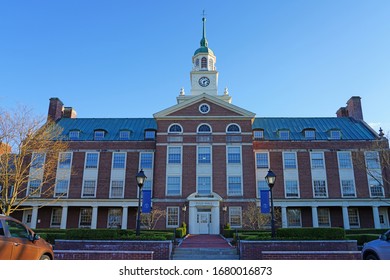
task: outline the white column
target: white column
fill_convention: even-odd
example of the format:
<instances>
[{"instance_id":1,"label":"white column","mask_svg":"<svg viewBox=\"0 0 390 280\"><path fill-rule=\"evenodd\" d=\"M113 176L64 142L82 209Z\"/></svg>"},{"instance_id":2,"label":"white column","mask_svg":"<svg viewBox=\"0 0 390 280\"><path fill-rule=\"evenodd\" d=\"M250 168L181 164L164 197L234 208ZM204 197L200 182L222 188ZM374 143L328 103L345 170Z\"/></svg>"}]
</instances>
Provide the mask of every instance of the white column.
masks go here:
<instances>
[{"instance_id":1,"label":"white column","mask_svg":"<svg viewBox=\"0 0 390 280\"><path fill-rule=\"evenodd\" d=\"M210 234L219 234L220 232L220 222L219 207L215 207L213 206L211 210L212 221L210 230Z\"/></svg>"},{"instance_id":2,"label":"white column","mask_svg":"<svg viewBox=\"0 0 390 280\"><path fill-rule=\"evenodd\" d=\"M378 206L372 206L373 215L374 225L374 226L376 229L380 229L381 227L379 216L379 210Z\"/></svg>"},{"instance_id":3,"label":"white column","mask_svg":"<svg viewBox=\"0 0 390 280\"><path fill-rule=\"evenodd\" d=\"M63 206L62 209L62 213L61 220L60 229L66 229L67 221L68 210L68 206Z\"/></svg>"},{"instance_id":4,"label":"white column","mask_svg":"<svg viewBox=\"0 0 390 280\"><path fill-rule=\"evenodd\" d=\"M92 216L91 225L91 229L96 229L97 227L97 222L98 212L98 208L97 206L93 206L92 209Z\"/></svg>"},{"instance_id":5,"label":"white column","mask_svg":"<svg viewBox=\"0 0 390 280\"><path fill-rule=\"evenodd\" d=\"M343 206L342 208L343 220L344 225L344 229L350 229L349 217L348 212L348 208L347 206Z\"/></svg>"},{"instance_id":6,"label":"white column","mask_svg":"<svg viewBox=\"0 0 390 280\"><path fill-rule=\"evenodd\" d=\"M122 222L121 229L127 229L128 213L128 206L123 206L122 209Z\"/></svg>"},{"instance_id":7,"label":"white column","mask_svg":"<svg viewBox=\"0 0 390 280\"><path fill-rule=\"evenodd\" d=\"M37 206L33 206L32 212L31 223L30 227L34 229L36 229L37 225L38 215L38 208Z\"/></svg>"},{"instance_id":8,"label":"white column","mask_svg":"<svg viewBox=\"0 0 390 280\"><path fill-rule=\"evenodd\" d=\"M287 207L283 207L282 205L281 209L282 219L282 228L286 228L288 227L287 216Z\"/></svg>"},{"instance_id":9,"label":"white column","mask_svg":"<svg viewBox=\"0 0 390 280\"><path fill-rule=\"evenodd\" d=\"M318 220L318 215L317 206L312 206L312 219L313 227L315 228L319 227Z\"/></svg>"},{"instance_id":10,"label":"white column","mask_svg":"<svg viewBox=\"0 0 390 280\"><path fill-rule=\"evenodd\" d=\"M189 209L189 225L188 229L190 234L199 234L199 229L197 226L197 221L196 217L197 213L197 208L193 206L190 206Z\"/></svg>"}]
</instances>

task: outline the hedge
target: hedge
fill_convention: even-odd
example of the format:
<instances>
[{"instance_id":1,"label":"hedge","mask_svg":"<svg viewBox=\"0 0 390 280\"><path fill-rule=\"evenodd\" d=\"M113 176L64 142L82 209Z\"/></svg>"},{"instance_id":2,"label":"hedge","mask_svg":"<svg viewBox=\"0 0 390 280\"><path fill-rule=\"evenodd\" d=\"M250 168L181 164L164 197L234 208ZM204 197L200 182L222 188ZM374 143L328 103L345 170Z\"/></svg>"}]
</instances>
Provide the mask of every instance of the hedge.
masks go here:
<instances>
[{"instance_id":1,"label":"hedge","mask_svg":"<svg viewBox=\"0 0 390 280\"><path fill-rule=\"evenodd\" d=\"M361 246L365 243L379 238L379 235L377 234L348 234L347 236L346 234L346 239L351 240L355 240L357 241L357 245Z\"/></svg>"},{"instance_id":2,"label":"hedge","mask_svg":"<svg viewBox=\"0 0 390 280\"><path fill-rule=\"evenodd\" d=\"M345 230L342 228L279 228L276 232L277 239L292 240L344 240L346 236L345 235Z\"/></svg>"}]
</instances>

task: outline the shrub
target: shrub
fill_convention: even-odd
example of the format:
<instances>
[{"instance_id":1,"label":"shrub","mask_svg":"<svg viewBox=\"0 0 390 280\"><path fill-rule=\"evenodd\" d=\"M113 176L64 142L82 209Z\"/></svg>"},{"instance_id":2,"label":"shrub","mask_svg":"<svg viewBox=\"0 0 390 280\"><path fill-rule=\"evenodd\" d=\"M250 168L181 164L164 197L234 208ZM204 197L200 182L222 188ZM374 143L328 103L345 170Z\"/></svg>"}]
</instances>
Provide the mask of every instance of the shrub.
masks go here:
<instances>
[{"instance_id":1,"label":"shrub","mask_svg":"<svg viewBox=\"0 0 390 280\"><path fill-rule=\"evenodd\" d=\"M377 234L348 234L347 236L346 234L346 239L351 240L355 240L357 241L357 245L361 246L365 243L373 240L378 239L379 235Z\"/></svg>"},{"instance_id":2,"label":"shrub","mask_svg":"<svg viewBox=\"0 0 390 280\"><path fill-rule=\"evenodd\" d=\"M278 228L277 231L277 239L298 240L345 240L345 230L341 228Z\"/></svg>"},{"instance_id":3,"label":"shrub","mask_svg":"<svg viewBox=\"0 0 390 280\"><path fill-rule=\"evenodd\" d=\"M183 238L186 234L186 228L182 227L178 227L178 229L177 227L175 231L176 233L176 238Z\"/></svg>"},{"instance_id":4,"label":"shrub","mask_svg":"<svg viewBox=\"0 0 390 280\"><path fill-rule=\"evenodd\" d=\"M232 238L234 237L235 229L223 229L223 233L222 233L225 238Z\"/></svg>"}]
</instances>

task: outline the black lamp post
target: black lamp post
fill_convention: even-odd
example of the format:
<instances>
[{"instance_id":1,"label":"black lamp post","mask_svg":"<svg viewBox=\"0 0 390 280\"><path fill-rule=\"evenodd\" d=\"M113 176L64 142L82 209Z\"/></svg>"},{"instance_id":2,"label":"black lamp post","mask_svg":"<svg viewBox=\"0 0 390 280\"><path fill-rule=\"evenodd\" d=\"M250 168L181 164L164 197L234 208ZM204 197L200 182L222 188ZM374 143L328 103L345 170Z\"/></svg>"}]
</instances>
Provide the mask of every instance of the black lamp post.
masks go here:
<instances>
[{"instance_id":1,"label":"black lamp post","mask_svg":"<svg viewBox=\"0 0 390 280\"><path fill-rule=\"evenodd\" d=\"M275 224L274 211L273 198L273 194L272 190L276 179L276 176L274 172L270 169L269 170L266 176L265 177L266 180L270 189L271 210L271 235L272 239L275 238Z\"/></svg>"},{"instance_id":2,"label":"black lamp post","mask_svg":"<svg viewBox=\"0 0 390 280\"><path fill-rule=\"evenodd\" d=\"M141 208L141 204L142 188L145 181L147 177L145 175L143 170L141 169L136 176L137 186L138 184L139 190L139 194L138 209L136 225L136 236L139 236L140 232L140 220Z\"/></svg>"}]
</instances>

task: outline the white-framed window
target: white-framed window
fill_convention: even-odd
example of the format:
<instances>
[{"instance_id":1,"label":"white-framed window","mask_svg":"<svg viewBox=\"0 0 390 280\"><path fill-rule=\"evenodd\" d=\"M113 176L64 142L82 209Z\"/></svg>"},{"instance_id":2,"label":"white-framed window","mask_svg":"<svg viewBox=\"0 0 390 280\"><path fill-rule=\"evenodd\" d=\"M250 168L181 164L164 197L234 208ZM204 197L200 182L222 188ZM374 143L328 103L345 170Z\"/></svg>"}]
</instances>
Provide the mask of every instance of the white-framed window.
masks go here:
<instances>
[{"instance_id":1,"label":"white-framed window","mask_svg":"<svg viewBox=\"0 0 390 280\"><path fill-rule=\"evenodd\" d=\"M179 226L179 207L167 207L167 212L166 227L169 228L175 228Z\"/></svg>"},{"instance_id":2,"label":"white-framed window","mask_svg":"<svg viewBox=\"0 0 390 280\"><path fill-rule=\"evenodd\" d=\"M231 133L236 134L241 133L241 129L239 125L237 124L229 124L227 127L226 131L227 133Z\"/></svg>"},{"instance_id":3,"label":"white-framed window","mask_svg":"<svg viewBox=\"0 0 390 280\"><path fill-rule=\"evenodd\" d=\"M177 196L181 194L181 177L179 176L168 176L167 179L167 185L166 194L169 196Z\"/></svg>"},{"instance_id":4,"label":"white-framed window","mask_svg":"<svg viewBox=\"0 0 390 280\"><path fill-rule=\"evenodd\" d=\"M169 146L171 147L168 147L168 164L181 164L182 152L182 147L173 146Z\"/></svg>"},{"instance_id":5,"label":"white-framed window","mask_svg":"<svg viewBox=\"0 0 390 280\"><path fill-rule=\"evenodd\" d=\"M112 179L111 184L110 198L123 198L124 196L124 181L122 180L113 180Z\"/></svg>"},{"instance_id":6,"label":"white-framed window","mask_svg":"<svg viewBox=\"0 0 390 280\"><path fill-rule=\"evenodd\" d=\"M44 165L45 161L45 158L46 154L44 153L34 153L32 154L31 163L31 168L38 169L42 169Z\"/></svg>"},{"instance_id":7,"label":"white-framed window","mask_svg":"<svg viewBox=\"0 0 390 280\"><path fill-rule=\"evenodd\" d=\"M38 179L30 179L28 183L28 194L32 197L40 197L41 193L41 188L42 180Z\"/></svg>"},{"instance_id":8,"label":"white-framed window","mask_svg":"<svg viewBox=\"0 0 390 280\"><path fill-rule=\"evenodd\" d=\"M305 139L310 140L314 140L316 137L315 132L316 131L312 129L308 129L304 131L305 137Z\"/></svg>"},{"instance_id":9,"label":"white-framed window","mask_svg":"<svg viewBox=\"0 0 390 280\"><path fill-rule=\"evenodd\" d=\"M359 212L357 208L353 208L349 207L348 209L348 213L349 223L351 228L360 228L360 223Z\"/></svg>"},{"instance_id":10,"label":"white-framed window","mask_svg":"<svg viewBox=\"0 0 390 280\"><path fill-rule=\"evenodd\" d=\"M287 208L287 223L288 227L302 227L302 225L301 210L298 208Z\"/></svg>"},{"instance_id":11,"label":"white-framed window","mask_svg":"<svg viewBox=\"0 0 390 280\"><path fill-rule=\"evenodd\" d=\"M201 195L209 195L211 192L211 177L209 176L199 176L197 179L197 193Z\"/></svg>"},{"instance_id":12,"label":"white-framed window","mask_svg":"<svg viewBox=\"0 0 390 280\"><path fill-rule=\"evenodd\" d=\"M356 196L356 192L355 187L354 180L350 179L342 179L341 182L342 193L342 197L354 197Z\"/></svg>"},{"instance_id":13,"label":"white-framed window","mask_svg":"<svg viewBox=\"0 0 390 280\"><path fill-rule=\"evenodd\" d=\"M242 227L242 207L238 207L234 206L236 207L229 207L229 222L232 228L238 228Z\"/></svg>"},{"instance_id":14,"label":"white-framed window","mask_svg":"<svg viewBox=\"0 0 390 280\"><path fill-rule=\"evenodd\" d=\"M68 134L69 140L74 141L75 141L79 140L80 136L80 131L78 130L73 130L69 131L69 136Z\"/></svg>"},{"instance_id":15,"label":"white-framed window","mask_svg":"<svg viewBox=\"0 0 390 280\"><path fill-rule=\"evenodd\" d=\"M241 163L241 147L237 146L227 146L227 160L229 164L237 164Z\"/></svg>"},{"instance_id":16,"label":"white-framed window","mask_svg":"<svg viewBox=\"0 0 390 280\"><path fill-rule=\"evenodd\" d=\"M257 197L260 198L261 198L261 192L262 190L266 190L268 191L270 190L268 185L265 179L263 180L261 180L257 181Z\"/></svg>"},{"instance_id":17,"label":"white-framed window","mask_svg":"<svg viewBox=\"0 0 390 280\"><path fill-rule=\"evenodd\" d=\"M119 133L119 139L123 141L130 140L131 132L130 130L121 130Z\"/></svg>"},{"instance_id":18,"label":"white-framed window","mask_svg":"<svg viewBox=\"0 0 390 280\"><path fill-rule=\"evenodd\" d=\"M197 133L202 134L210 134L212 132L211 127L209 124L202 124L200 125L199 125L197 129Z\"/></svg>"},{"instance_id":19,"label":"white-framed window","mask_svg":"<svg viewBox=\"0 0 390 280\"><path fill-rule=\"evenodd\" d=\"M313 187L314 197L320 198L327 197L327 188L326 181L321 179L314 179L313 182Z\"/></svg>"},{"instance_id":20,"label":"white-framed window","mask_svg":"<svg viewBox=\"0 0 390 280\"><path fill-rule=\"evenodd\" d=\"M368 151L370 152L365 152L366 167L369 169L380 169L381 167L379 157L379 153L375 151Z\"/></svg>"},{"instance_id":21,"label":"white-framed window","mask_svg":"<svg viewBox=\"0 0 390 280\"><path fill-rule=\"evenodd\" d=\"M62 212L62 208L56 207L54 208L52 208L50 224L50 227L60 227L61 223Z\"/></svg>"},{"instance_id":22,"label":"white-framed window","mask_svg":"<svg viewBox=\"0 0 390 280\"><path fill-rule=\"evenodd\" d=\"M269 156L267 152L259 152L257 153L256 154L256 166L257 168L261 168L268 169L269 167Z\"/></svg>"},{"instance_id":23,"label":"white-framed window","mask_svg":"<svg viewBox=\"0 0 390 280\"><path fill-rule=\"evenodd\" d=\"M341 138L341 131L337 130L331 130L330 133L330 139L333 140L340 140Z\"/></svg>"},{"instance_id":24,"label":"white-framed window","mask_svg":"<svg viewBox=\"0 0 390 280\"><path fill-rule=\"evenodd\" d=\"M384 190L382 186L383 185L381 181L378 181L378 179L371 177L369 177L368 180L369 188L370 192L370 196L373 197L384 197Z\"/></svg>"},{"instance_id":25,"label":"white-framed window","mask_svg":"<svg viewBox=\"0 0 390 280\"><path fill-rule=\"evenodd\" d=\"M152 169L153 167L153 153L149 152L141 152L140 155L140 169Z\"/></svg>"},{"instance_id":26,"label":"white-framed window","mask_svg":"<svg viewBox=\"0 0 390 280\"><path fill-rule=\"evenodd\" d=\"M319 208L317 209L318 223L319 227L331 227L330 212L329 208Z\"/></svg>"},{"instance_id":27,"label":"white-framed window","mask_svg":"<svg viewBox=\"0 0 390 280\"><path fill-rule=\"evenodd\" d=\"M279 135L279 138L282 140L289 140L290 138L290 134L289 130L280 130L278 131Z\"/></svg>"},{"instance_id":28,"label":"white-framed window","mask_svg":"<svg viewBox=\"0 0 390 280\"><path fill-rule=\"evenodd\" d=\"M84 180L83 185L82 197L95 197L96 195L96 180Z\"/></svg>"},{"instance_id":29,"label":"white-framed window","mask_svg":"<svg viewBox=\"0 0 390 280\"><path fill-rule=\"evenodd\" d=\"M55 192L54 196L57 197L61 196L63 197L67 197L68 193L69 184L69 180L63 179L57 179L56 182L55 188Z\"/></svg>"},{"instance_id":30,"label":"white-framed window","mask_svg":"<svg viewBox=\"0 0 390 280\"><path fill-rule=\"evenodd\" d=\"M253 136L254 140L260 140L264 139L264 130L254 130L253 132Z\"/></svg>"},{"instance_id":31,"label":"white-framed window","mask_svg":"<svg viewBox=\"0 0 390 280\"><path fill-rule=\"evenodd\" d=\"M211 147L209 146L199 146L197 147L198 157L198 164L210 164L211 162Z\"/></svg>"},{"instance_id":32,"label":"white-framed window","mask_svg":"<svg viewBox=\"0 0 390 280\"><path fill-rule=\"evenodd\" d=\"M214 63L213 59L210 58L209 61L209 69L212 70L213 70L214 67Z\"/></svg>"},{"instance_id":33,"label":"white-framed window","mask_svg":"<svg viewBox=\"0 0 390 280\"><path fill-rule=\"evenodd\" d=\"M88 207L90 208L80 208L79 226L79 228L91 228L92 218L92 208Z\"/></svg>"},{"instance_id":34,"label":"white-framed window","mask_svg":"<svg viewBox=\"0 0 390 280\"><path fill-rule=\"evenodd\" d=\"M285 180L285 190L286 198L297 198L299 197L299 193L298 182L297 180Z\"/></svg>"},{"instance_id":35,"label":"white-framed window","mask_svg":"<svg viewBox=\"0 0 390 280\"><path fill-rule=\"evenodd\" d=\"M147 140L155 140L156 138L156 131L152 130L145 130L144 135L144 139Z\"/></svg>"},{"instance_id":36,"label":"white-framed window","mask_svg":"<svg viewBox=\"0 0 390 280\"><path fill-rule=\"evenodd\" d=\"M352 169L352 160L351 153L349 152L344 151L342 152L337 152L338 160L339 169Z\"/></svg>"},{"instance_id":37,"label":"white-framed window","mask_svg":"<svg viewBox=\"0 0 390 280\"><path fill-rule=\"evenodd\" d=\"M126 163L126 153L120 152L114 152L113 155L112 168L115 169L125 169Z\"/></svg>"},{"instance_id":38,"label":"white-framed window","mask_svg":"<svg viewBox=\"0 0 390 280\"><path fill-rule=\"evenodd\" d=\"M323 169L325 168L324 159L324 153L320 152L312 152L310 153L311 159L311 168L314 169Z\"/></svg>"},{"instance_id":39,"label":"white-framed window","mask_svg":"<svg viewBox=\"0 0 390 280\"><path fill-rule=\"evenodd\" d=\"M60 169L69 169L71 168L72 154L71 152L62 152L59 154L58 167Z\"/></svg>"},{"instance_id":40,"label":"white-framed window","mask_svg":"<svg viewBox=\"0 0 390 280\"><path fill-rule=\"evenodd\" d=\"M95 130L94 133L94 139L95 141L99 141L104 140L105 135L105 131L103 130Z\"/></svg>"},{"instance_id":41,"label":"white-framed window","mask_svg":"<svg viewBox=\"0 0 390 280\"><path fill-rule=\"evenodd\" d=\"M227 192L228 196L241 196L243 195L242 188L242 181L241 176L228 176L228 190Z\"/></svg>"},{"instance_id":42,"label":"white-framed window","mask_svg":"<svg viewBox=\"0 0 390 280\"><path fill-rule=\"evenodd\" d=\"M173 124L171 125L170 125L168 129L168 133L173 134L179 134L183 133L183 127L182 129L181 125L177 124Z\"/></svg>"},{"instance_id":43,"label":"white-framed window","mask_svg":"<svg viewBox=\"0 0 390 280\"><path fill-rule=\"evenodd\" d=\"M85 162L85 168L88 169L97 169L98 167L99 157L99 153L97 152L88 152L86 153Z\"/></svg>"},{"instance_id":44,"label":"white-framed window","mask_svg":"<svg viewBox=\"0 0 390 280\"><path fill-rule=\"evenodd\" d=\"M122 209L120 208L112 208L108 209L108 214L107 227L110 228L119 229L121 228L122 216Z\"/></svg>"},{"instance_id":45,"label":"white-framed window","mask_svg":"<svg viewBox=\"0 0 390 280\"><path fill-rule=\"evenodd\" d=\"M297 169L297 162L296 153L294 152L285 152L283 153L284 169Z\"/></svg>"}]
</instances>

